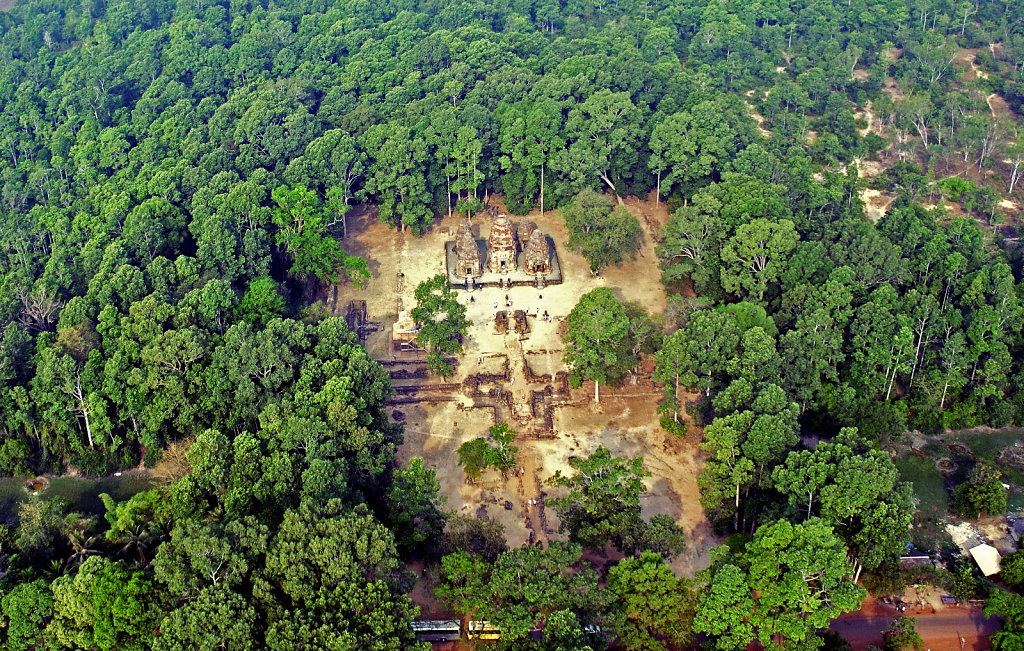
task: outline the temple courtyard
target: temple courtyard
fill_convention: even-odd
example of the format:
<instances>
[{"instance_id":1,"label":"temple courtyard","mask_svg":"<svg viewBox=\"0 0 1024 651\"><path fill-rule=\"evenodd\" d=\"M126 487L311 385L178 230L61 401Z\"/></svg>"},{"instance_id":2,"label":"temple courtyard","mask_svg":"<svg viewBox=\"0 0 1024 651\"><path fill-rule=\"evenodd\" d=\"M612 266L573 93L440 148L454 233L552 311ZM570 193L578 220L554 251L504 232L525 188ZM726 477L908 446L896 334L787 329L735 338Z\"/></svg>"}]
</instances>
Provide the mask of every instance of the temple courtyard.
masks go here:
<instances>
[{"instance_id":1,"label":"temple courtyard","mask_svg":"<svg viewBox=\"0 0 1024 651\"><path fill-rule=\"evenodd\" d=\"M720 542L711 532L698 501L696 478L701 462L699 430L681 438L663 432L656 409L663 390L650 381L651 359L635 384L601 388L601 403L594 404L592 382L575 389L569 387L562 355L566 318L581 295L597 287L611 287L621 299L637 302L656 318L665 311L665 294L653 248L658 230L667 217L664 207L630 198L626 207L637 216L644 232L644 246L636 260L594 276L584 258L566 249L568 235L559 213L536 211L525 217L546 239L558 277L546 275L540 289L535 274L525 274L524 245L518 248L516 283L474 282L472 292L455 285L472 323L453 377L443 381L425 368L424 353L392 345L392 328L402 313L414 308L413 292L419 283L437 274L451 275L458 239L481 245L481 278L489 277L487 245L494 217L478 214L468 225L460 215L439 220L422 236L399 232L379 222L372 208L350 216L346 251L366 258L372 277L362 290L343 282L326 290L325 302L338 315L354 315L369 353L390 371L395 392L391 417L405 424L405 442L399 453L401 461L417 455L436 471L447 507L465 515L491 516L504 524L509 546L559 538L557 516L539 500L549 495L545 480L559 470L569 472L568 459L590 455L601 444L620 457L642 457L652 476L647 480L648 494L641 499L645 518L661 513L670 514L688 534L687 549L672 564L678 572L691 576L708 564L708 550ZM505 421L517 432L519 472L510 477L489 469L476 483L469 483L457 461L456 449L465 441L485 434L490 426ZM525 312L525 332L516 332L514 318L504 328L494 317L501 310L511 317L518 310ZM506 214L502 205L492 197L493 214ZM516 237L523 218L510 216Z\"/></svg>"}]
</instances>

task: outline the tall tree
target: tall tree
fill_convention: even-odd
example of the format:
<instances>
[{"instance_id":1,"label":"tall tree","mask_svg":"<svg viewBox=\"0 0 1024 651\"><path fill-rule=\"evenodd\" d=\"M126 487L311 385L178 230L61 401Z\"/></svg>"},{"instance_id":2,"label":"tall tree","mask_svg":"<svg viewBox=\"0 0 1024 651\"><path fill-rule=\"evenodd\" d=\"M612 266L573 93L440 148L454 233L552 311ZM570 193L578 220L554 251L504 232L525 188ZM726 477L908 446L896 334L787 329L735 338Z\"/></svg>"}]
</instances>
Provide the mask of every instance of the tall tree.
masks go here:
<instances>
[{"instance_id":1,"label":"tall tree","mask_svg":"<svg viewBox=\"0 0 1024 651\"><path fill-rule=\"evenodd\" d=\"M443 532L446 516L440 509L445 499L438 496L440 485L433 469L425 467L422 457L413 457L406 465L395 470L387 495L388 507L388 520L390 527L396 536L396 544L402 552L422 551L425 544L436 540Z\"/></svg>"},{"instance_id":2,"label":"tall tree","mask_svg":"<svg viewBox=\"0 0 1024 651\"><path fill-rule=\"evenodd\" d=\"M369 515L365 507L353 511L344 508L338 499L319 505L303 505L287 512L267 552L262 587L257 596L268 613L267 646L272 649L290 649L314 646L320 648L426 648L415 642L409 623L419 610L405 595L408 583L396 552L392 534Z\"/></svg>"},{"instance_id":3,"label":"tall tree","mask_svg":"<svg viewBox=\"0 0 1024 651\"><path fill-rule=\"evenodd\" d=\"M846 551L841 541L824 521L814 518L796 526L782 520L761 526L743 551L732 555L721 555L704 576L710 583L697 605L694 630L710 635L719 650L739 648L756 639L766 648L809 641L818 629L827 627L830 621L842 613L858 609L867 593L852 581L853 569L846 557Z\"/></svg>"},{"instance_id":4,"label":"tall tree","mask_svg":"<svg viewBox=\"0 0 1024 651\"><path fill-rule=\"evenodd\" d=\"M596 181L601 181L618 196L619 192L615 184L632 175L639 155L639 143L644 136L640 110L634 104L628 93L603 89L595 92L570 112L564 126L568 147L559 152L556 159L559 169L570 181L570 186L577 192L592 185Z\"/></svg>"},{"instance_id":5,"label":"tall tree","mask_svg":"<svg viewBox=\"0 0 1024 651\"><path fill-rule=\"evenodd\" d=\"M566 495L548 500L559 515L560 531L568 532L570 540L597 550L612 542L621 552L638 553L651 541L668 542L667 552L676 553L681 550L671 539L679 539L678 527L671 523L646 523L641 519L639 498L645 489L644 479L650 476L641 459L624 459L612 456L609 450L601 446L586 459L570 459L570 466L576 474L564 477L559 471L547 481L551 486L569 489ZM651 529L666 525L670 534L651 537Z\"/></svg>"},{"instance_id":6,"label":"tall tree","mask_svg":"<svg viewBox=\"0 0 1024 651\"><path fill-rule=\"evenodd\" d=\"M723 265L721 272L722 286L728 291L735 293L743 292L761 301L769 285L778 281L785 267L788 255L793 251L799 238L792 221L785 219L774 222L764 219L756 219L737 228L734 235L723 245L721 253Z\"/></svg>"},{"instance_id":7,"label":"tall tree","mask_svg":"<svg viewBox=\"0 0 1024 651\"><path fill-rule=\"evenodd\" d=\"M428 350L427 362L429 367L443 377L450 377L454 371L445 356L462 353L462 339L471 323L466 317L466 307L458 302L456 293L451 289L445 276L440 274L418 285L414 293L418 304L412 310L411 315L418 325L417 343Z\"/></svg>"},{"instance_id":8,"label":"tall tree","mask_svg":"<svg viewBox=\"0 0 1024 651\"><path fill-rule=\"evenodd\" d=\"M503 639L513 643L527 637L529 633L542 619L558 611L569 610L578 614L588 614L604 606L605 594L598 588L596 572L581 565L582 549L579 545L554 541L546 549L540 546L523 546L501 554L493 564L462 550L442 558L441 584L436 593L460 612L476 618L489 620L501 630Z\"/></svg>"},{"instance_id":9,"label":"tall tree","mask_svg":"<svg viewBox=\"0 0 1024 651\"><path fill-rule=\"evenodd\" d=\"M49 586L46 581L39 579L32 582L19 583L4 595L0 604L6 631L6 647L12 651L30 651L31 649L42 648L44 630L51 616L53 607L53 597Z\"/></svg>"},{"instance_id":10,"label":"tall tree","mask_svg":"<svg viewBox=\"0 0 1024 651\"><path fill-rule=\"evenodd\" d=\"M343 269L348 277L359 286L370 275L362 258L346 255L335 238L329 236L319 200L315 194L301 184L290 189L283 185L273 191L272 196L277 206L273 214L273 221L280 228L276 240L291 255L293 262L291 269L292 273L307 273L319 278L326 278L336 282L338 268Z\"/></svg>"},{"instance_id":11,"label":"tall tree","mask_svg":"<svg viewBox=\"0 0 1024 651\"><path fill-rule=\"evenodd\" d=\"M319 190L332 214L327 227L333 226L335 220L341 222L344 237L348 237L346 215L350 208L351 201L358 195L357 184L365 175L367 156L360 149L353 136L341 129L331 129L308 144L303 155L292 160L284 177L292 184L301 184Z\"/></svg>"},{"instance_id":12,"label":"tall tree","mask_svg":"<svg viewBox=\"0 0 1024 651\"><path fill-rule=\"evenodd\" d=\"M991 639L993 647L996 651L1010 651L1021 647L1024 643L1024 596L1008 592L997 590L987 601L984 608L984 614L988 617L996 616L1001 619L1000 630L994 633Z\"/></svg>"},{"instance_id":13,"label":"tall tree","mask_svg":"<svg viewBox=\"0 0 1024 651\"><path fill-rule=\"evenodd\" d=\"M85 561L74 576L64 575L52 583L53 599L53 618L47 627L46 636L55 647L73 649L146 649L155 636L159 610L153 598L152 582L141 572L129 572L119 564L98 556L93 556Z\"/></svg>"},{"instance_id":14,"label":"tall tree","mask_svg":"<svg viewBox=\"0 0 1024 651\"><path fill-rule=\"evenodd\" d=\"M562 357L570 368L570 382L578 387L584 378L595 382L595 402L599 402L599 384L608 380L608 369L621 362L618 358L620 348L629 331L629 320L624 305L609 288L602 287L593 290L583 295L568 317L568 329L565 337L566 347Z\"/></svg>"},{"instance_id":15,"label":"tall tree","mask_svg":"<svg viewBox=\"0 0 1024 651\"><path fill-rule=\"evenodd\" d=\"M688 579L677 577L658 553L644 551L639 558L624 558L610 569L606 586L613 597L611 618L620 643L628 650L648 649L663 650L673 647L681 647L690 642L697 595Z\"/></svg>"},{"instance_id":16,"label":"tall tree","mask_svg":"<svg viewBox=\"0 0 1024 651\"><path fill-rule=\"evenodd\" d=\"M734 528L740 529L741 495L749 494L750 488L767 488L773 467L782 459L784 454L798 441L797 426L798 406L787 399L783 391L777 385L764 383L754 391L750 382L740 378L716 398L720 414L705 430L705 442L700 446L711 454L697 481L702 488L701 501L705 508L714 511L720 518L732 509ZM732 403L726 407L721 400L727 396ZM736 410L727 414L728 408ZM731 501L732 508L725 507Z\"/></svg>"},{"instance_id":17,"label":"tall tree","mask_svg":"<svg viewBox=\"0 0 1024 651\"><path fill-rule=\"evenodd\" d=\"M656 254L661 262L663 282L667 284L686 279L690 279L698 296L721 294L719 283L721 225L715 216L694 207L681 207L675 211L660 232L661 241L656 247Z\"/></svg>"},{"instance_id":18,"label":"tall tree","mask_svg":"<svg viewBox=\"0 0 1024 651\"><path fill-rule=\"evenodd\" d=\"M611 201L604 195L588 189L578 194L570 205L562 211L570 235L568 243L570 248L584 256L590 264L591 272L596 272L606 266L618 265L627 257L633 257L640 247L642 235L638 220L622 206L612 208Z\"/></svg>"},{"instance_id":19,"label":"tall tree","mask_svg":"<svg viewBox=\"0 0 1024 651\"><path fill-rule=\"evenodd\" d=\"M806 520L816 515L829 522L848 547L857 578L862 568L872 569L897 558L909 539L913 507L911 486L898 480L899 474L889 455L879 450L870 449L855 428L844 428L832 441L822 442L813 451L791 451L783 464L773 470L773 479L777 490L788 497L791 505L802 513Z\"/></svg>"},{"instance_id":20,"label":"tall tree","mask_svg":"<svg viewBox=\"0 0 1024 651\"><path fill-rule=\"evenodd\" d=\"M649 147L652 153L648 165L659 177L659 189L667 187L668 193L682 189L684 197L692 194L692 190L713 181L719 180L729 161L752 140L753 129L750 119L721 97L696 103L690 109L669 115L655 126L650 137Z\"/></svg>"}]
</instances>

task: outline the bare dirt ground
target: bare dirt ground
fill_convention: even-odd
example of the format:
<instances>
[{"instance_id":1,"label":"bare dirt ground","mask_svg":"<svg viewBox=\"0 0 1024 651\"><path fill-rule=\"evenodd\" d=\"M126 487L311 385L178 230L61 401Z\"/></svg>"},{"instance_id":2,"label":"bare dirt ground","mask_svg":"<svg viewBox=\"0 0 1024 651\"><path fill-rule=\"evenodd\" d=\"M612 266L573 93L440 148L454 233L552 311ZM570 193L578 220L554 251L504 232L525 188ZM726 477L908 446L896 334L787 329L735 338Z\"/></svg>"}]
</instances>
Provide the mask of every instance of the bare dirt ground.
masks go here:
<instances>
[{"instance_id":1,"label":"bare dirt ground","mask_svg":"<svg viewBox=\"0 0 1024 651\"><path fill-rule=\"evenodd\" d=\"M871 222L877 222L885 215L895 196L888 193L884 193L877 190L866 188L861 191L860 195L865 204L865 213Z\"/></svg>"},{"instance_id":2,"label":"bare dirt ground","mask_svg":"<svg viewBox=\"0 0 1024 651\"><path fill-rule=\"evenodd\" d=\"M346 251L365 257L373 276L362 290L343 282L326 290L325 302L337 314L344 314L350 301L366 301L367 321L381 324L379 330L366 335L367 350L390 370L396 393L392 416L406 425L405 442L399 452L400 462L419 455L435 470L448 508L467 515L491 516L504 524L509 546L559 539L557 516L541 501L553 493L545 481L557 472L570 472L569 458L587 456L602 444L618 456L641 457L652 474L642 504L644 517L669 513L688 534L688 549L672 563L677 572L690 576L708 565L708 551L720 542L712 533L699 504L696 477L700 467L699 430L682 439L663 432L655 409L663 394L661 387L651 383L649 361L635 383L601 388L600 404L593 403L593 383L571 390L562 360L564 321L582 294L596 287L609 287L623 300L637 302L654 316L665 310L665 294L654 250L658 232L669 216L664 204L626 196L624 204L639 220L645 240L635 260L593 276L585 259L565 249L568 236L560 213L534 211L527 217L555 241L564 281L547 287L479 288L458 293L473 324L464 342L465 353L447 383L426 372L421 354L393 352L389 333L399 311L412 309L416 284L442 271L443 247L463 218L456 216L439 219L420 238L379 223L374 208L362 208L350 216ZM506 476L492 469L470 484L457 462L456 450L463 442L485 434L490 426L506 420L518 433L518 471ZM514 309L528 310L530 331L525 335L496 332L494 313L505 308L506 294ZM490 218L478 215L471 221L480 238L490 232ZM505 212L499 197L491 197L490 204Z\"/></svg>"},{"instance_id":3,"label":"bare dirt ground","mask_svg":"<svg viewBox=\"0 0 1024 651\"><path fill-rule=\"evenodd\" d=\"M890 62L893 63L897 62L903 55L903 48L894 47L886 49L882 54L882 58L883 57Z\"/></svg>"},{"instance_id":4,"label":"bare dirt ground","mask_svg":"<svg viewBox=\"0 0 1024 651\"><path fill-rule=\"evenodd\" d=\"M873 104L871 100L868 100L863 111L854 111L855 118L864 118L867 123L867 127L863 129L858 130L861 137L865 137L869 133L873 132L880 136L884 137L885 133L882 129L882 125L876 118L873 112Z\"/></svg>"},{"instance_id":5,"label":"bare dirt ground","mask_svg":"<svg viewBox=\"0 0 1024 651\"><path fill-rule=\"evenodd\" d=\"M4 12L8 11L13 8L16 4L18 0L0 0L0 11Z\"/></svg>"},{"instance_id":6,"label":"bare dirt ground","mask_svg":"<svg viewBox=\"0 0 1024 651\"><path fill-rule=\"evenodd\" d=\"M964 80L969 81L978 78L984 78L988 76L983 72L979 70L975 60L977 54L982 48L960 48L955 56L954 60L956 67L962 70Z\"/></svg>"},{"instance_id":7,"label":"bare dirt ground","mask_svg":"<svg viewBox=\"0 0 1024 651\"><path fill-rule=\"evenodd\" d=\"M1005 119L1013 115L1012 110L1006 100L1000 95L996 93L991 93L986 99L993 117Z\"/></svg>"},{"instance_id":8,"label":"bare dirt ground","mask_svg":"<svg viewBox=\"0 0 1024 651\"><path fill-rule=\"evenodd\" d=\"M887 93L894 102L900 101L905 97L902 90L893 77L887 77L883 85L883 91Z\"/></svg>"}]
</instances>

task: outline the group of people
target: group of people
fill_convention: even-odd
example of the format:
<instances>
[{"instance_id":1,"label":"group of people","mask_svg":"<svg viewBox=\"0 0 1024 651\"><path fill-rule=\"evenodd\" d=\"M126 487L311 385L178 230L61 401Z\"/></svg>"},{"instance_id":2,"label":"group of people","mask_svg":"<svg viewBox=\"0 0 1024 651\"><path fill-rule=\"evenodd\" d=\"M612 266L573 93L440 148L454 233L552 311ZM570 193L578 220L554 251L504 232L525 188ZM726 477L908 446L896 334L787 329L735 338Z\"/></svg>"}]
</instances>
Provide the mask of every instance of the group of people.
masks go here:
<instances>
[{"instance_id":1,"label":"group of people","mask_svg":"<svg viewBox=\"0 0 1024 651\"><path fill-rule=\"evenodd\" d=\"M542 316L538 309L534 314L534 316L543 320L548 323L552 322L552 317L545 310ZM504 298L504 305L507 309L513 306L513 302L507 293ZM524 312L528 317L531 310L531 307L524 308ZM499 301L494 301L493 306L496 310L499 306ZM474 297L470 296L470 302L475 302ZM543 296L539 294L538 296L538 300L542 300Z\"/></svg>"}]
</instances>

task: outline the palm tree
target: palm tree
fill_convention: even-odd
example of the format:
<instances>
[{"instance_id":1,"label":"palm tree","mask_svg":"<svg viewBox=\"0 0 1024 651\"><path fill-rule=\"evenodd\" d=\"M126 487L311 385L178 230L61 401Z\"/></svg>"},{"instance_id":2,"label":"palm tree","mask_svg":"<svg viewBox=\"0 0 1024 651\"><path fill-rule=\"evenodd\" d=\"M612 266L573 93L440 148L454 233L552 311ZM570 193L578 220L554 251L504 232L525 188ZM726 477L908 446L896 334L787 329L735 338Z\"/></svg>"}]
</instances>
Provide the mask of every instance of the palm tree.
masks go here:
<instances>
[{"instance_id":1,"label":"palm tree","mask_svg":"<svg viewBox=\"0 0 1024 651\"><path fill-rule=\"evenodd\" d=\"M61 532L67 539L72 552L65 562L64 569L68 571L80 565L90 556L101 553L95 546L99 539L94 530L97 520L93 517L86 517L77 513L73 513L66 516L61 525Z\"/></svg>"}]
</instances>

